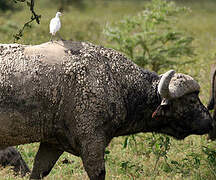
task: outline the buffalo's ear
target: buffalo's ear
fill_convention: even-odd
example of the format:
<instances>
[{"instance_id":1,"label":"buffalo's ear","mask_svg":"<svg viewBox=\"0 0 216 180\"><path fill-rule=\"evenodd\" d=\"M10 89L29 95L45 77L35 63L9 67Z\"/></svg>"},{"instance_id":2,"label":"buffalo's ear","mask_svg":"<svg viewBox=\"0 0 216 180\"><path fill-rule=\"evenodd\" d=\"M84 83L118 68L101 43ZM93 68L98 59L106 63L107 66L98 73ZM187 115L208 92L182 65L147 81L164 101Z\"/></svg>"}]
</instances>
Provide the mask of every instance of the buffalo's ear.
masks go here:
<instances>
[{"instance_id":1,"label":"buffalo's ear","mask_svg":"<svg viewBox=\"0 0 216 180\"><path fill-rule=\"evenodd\" d=\"M154 112L153 111L152 118L158 119L156 118L158 117L160 110L161 112L161 106L160 104Z\"/></svg>"},{"instance_id":2,"label":"buffalo's ear","mask_svg":"<svg viewBox=\"0 0 216 180\"><path fill-rule=\"evenodd\" d=\"M169 108L170 107L168 101L164 102L162 101L161 103L154 112L153 111L152 118L158 119L156 118L161 117L165 115L165 110L166 112Z\"/></svg>"}]
</instances>

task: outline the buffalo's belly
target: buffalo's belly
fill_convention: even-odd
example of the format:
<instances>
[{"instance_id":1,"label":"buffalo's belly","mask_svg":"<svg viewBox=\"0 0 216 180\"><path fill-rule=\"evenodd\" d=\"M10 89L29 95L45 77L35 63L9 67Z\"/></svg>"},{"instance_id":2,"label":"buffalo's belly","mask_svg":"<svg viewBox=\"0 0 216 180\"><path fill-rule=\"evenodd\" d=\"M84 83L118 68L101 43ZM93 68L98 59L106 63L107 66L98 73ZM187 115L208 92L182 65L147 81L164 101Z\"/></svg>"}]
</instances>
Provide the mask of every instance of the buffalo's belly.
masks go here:
<instances>
[{"instance_id":1,"label":"buffalo's belly","mask_svg":"<svg viewBox=\"0 0 216 180\"><path fill-rule=\"evenodd\" d=\"M0 146L10 146L35 142L37 142L41 141L44 137L44 133L45 129L44 127L44 123L42 123L42 118L41 120L33 116L31 118L27 116L25 116L18 112L14 111L0 111Z\"/></svg>"}]
</instances>

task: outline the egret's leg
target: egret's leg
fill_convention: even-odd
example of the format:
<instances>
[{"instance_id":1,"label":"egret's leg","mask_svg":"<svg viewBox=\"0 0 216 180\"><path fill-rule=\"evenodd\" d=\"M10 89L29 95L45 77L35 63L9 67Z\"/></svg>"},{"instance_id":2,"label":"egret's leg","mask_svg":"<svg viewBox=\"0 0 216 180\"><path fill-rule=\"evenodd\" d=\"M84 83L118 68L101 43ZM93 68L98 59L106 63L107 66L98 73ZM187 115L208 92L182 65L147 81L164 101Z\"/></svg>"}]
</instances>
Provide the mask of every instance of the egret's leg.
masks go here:
<instances>
[{"instance_id":1,"label":"egret's leg","mask_svg":"<svg viewBox=\"0 0 216 180\"><path fill-rule=\"evenodd\" d=\"M51 36L50 41L53 42L52 37L53 39L53 35L51 33Z\"/></svg>"}]
</instances>

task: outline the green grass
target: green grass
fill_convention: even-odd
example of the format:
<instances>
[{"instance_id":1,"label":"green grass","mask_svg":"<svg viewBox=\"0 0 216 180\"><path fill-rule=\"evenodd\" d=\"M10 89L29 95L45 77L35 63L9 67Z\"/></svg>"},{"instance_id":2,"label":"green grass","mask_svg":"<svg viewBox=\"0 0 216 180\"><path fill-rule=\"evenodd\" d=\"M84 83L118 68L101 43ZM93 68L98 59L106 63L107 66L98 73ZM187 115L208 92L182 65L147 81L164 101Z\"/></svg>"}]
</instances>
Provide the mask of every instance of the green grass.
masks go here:
<instances>
[{"instance_id":1,"label":"green grass","mask_svg":"<svg viewBox=\"0 0 216 180\"><path fill-rule=\"evenodd\" d=\"M203 146L211 147L213 151L216 146L216 142L207 142L206 135L202 136L189 136L183 141L177 141L171 138L171 147L167 154L167 158L160 159L155 170L156 157L150 148L148 139L152 134L139 134L136 138L137 144L135 146L132 140L127 147L123 149L124 137L114 138L107 149L111 152L106 157L107 180L128 180L137 179L178 180L184 179L193 180L211 180L216 179L216 170L212 164L215 159L208 159L206 154L202 150ZM187 64L183 66L175 67L180 72L190 74L198 80L201 86L201 90L200 97L203 103L207 104L210 86L210 65L215 63L216 43L216 26L215 22L216 12L216 2L212 0L200 0L198 1L180 1L179 5L184 5L191 8L191 14L179 18L178 23L178 27L195 38L193 45L197 55L194 63ZM145 5L145 1L112 1L106 2L97 0L94 4L89 2L84 10L70 7L64 12L64 16L61 17L62 23L61 35L67 40L71 39L75 41L88 41L99 45L110 46L106 38L103 34L103 29L107 24L111 24L120 20L123 16L133 15L142 10ZM26 30L23 38L18 42L24 44L38 44L50 40L48 26L50 20L55 14L58 7L50 1L37 0L36 12L42 15L41 25L33 24L31 29ZM88 179L83 167L80 159L65 152L46 179L49 180L55 180L59 179L66 180L72 179L77 180L83 180ZM0 43L13 43L13 34L29 19L30 15L29 11L24 7L22 11L9 11L5 13L0 13ZM28 165L32 168L34 157L39 144L23 145L18 147ZM20 177L15 177L9 167L5 169L1 168L0 175L1 180L24 179ZM71 164L63 164L62 161L66 158L70 160ZM29 176L23 178L28 180Z\"/></svg>"}]
</instances>

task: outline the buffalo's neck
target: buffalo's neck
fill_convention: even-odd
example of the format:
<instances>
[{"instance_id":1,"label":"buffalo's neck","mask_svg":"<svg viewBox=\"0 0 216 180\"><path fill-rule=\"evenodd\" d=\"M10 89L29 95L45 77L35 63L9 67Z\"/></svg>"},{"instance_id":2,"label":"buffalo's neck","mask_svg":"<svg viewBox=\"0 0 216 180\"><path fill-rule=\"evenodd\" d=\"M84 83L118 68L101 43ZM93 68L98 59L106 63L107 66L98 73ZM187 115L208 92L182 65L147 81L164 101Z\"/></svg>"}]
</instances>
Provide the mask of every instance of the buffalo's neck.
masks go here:
<instances>
[{"instance_id":1,"label":"buffalo's neck","mask_svg":"<svg viewBox=\"0 0 216 180\"><path fill-rule=\"evenodd\" d=\"M115 135L116 136L127 135L142 132L149 132L154 131L156 125L154 121L156 120L152 118L153 111L154 112L160 103L161 100L157 92L157 86L159 81L159 77L157 74L147 71L145 71L141 70L140 75L134 82L130 84L131 87L127 89L129 89L127 94L126 95L124 100L125 102L127 114L125 120L122 124L122 126L117 129Z\"/></svg>"}]
</instances>

